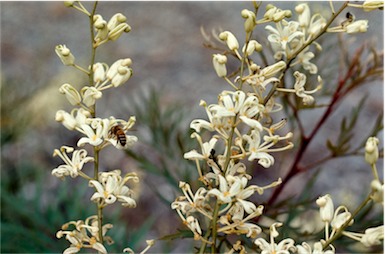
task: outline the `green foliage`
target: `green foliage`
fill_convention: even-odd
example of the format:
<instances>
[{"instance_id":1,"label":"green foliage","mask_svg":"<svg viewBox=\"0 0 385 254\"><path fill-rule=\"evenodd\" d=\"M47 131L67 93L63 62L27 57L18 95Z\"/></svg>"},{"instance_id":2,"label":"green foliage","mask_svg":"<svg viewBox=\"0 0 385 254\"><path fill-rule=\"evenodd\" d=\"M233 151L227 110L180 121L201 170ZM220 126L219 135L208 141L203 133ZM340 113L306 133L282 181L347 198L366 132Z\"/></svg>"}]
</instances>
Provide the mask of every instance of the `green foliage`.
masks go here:
<instances>
[{"instance_id":1,"label":"green foliage","mask_svg":"<svg viewBox=\"0 0 385 254\"><path fill-rule=\"evenodd\" d=\"M363 96L356 107L353 108L349 116L344 116L340 124L340 128L337 140L334 143L328 138L326 144L333 157L336 157L351 154L357 153L360 149L364 147L367 139L372 136L376 136L383 128L383 114L381 113L379 114L373 127L371 131L367 132L363 138L361 143L357 147L352 149L351 141L353 140L355 128L361 112L365 103L367 96Z\"/></svg>"},{"instance_id":2,"label":"green foliage","mask_svg":"<svg viewBox=\"0 0 385 254\"><path fill-rule=\"evenodd\" d=\"M176 190L179 190L179 180L188 181L192 178L196 171L192 165L183 158L184 153L191 149L194 143L189 134L190 133L187 123L186 125L180 124L185 120L187 115L185 107L175 102L165 106L160 100L161 95L158 91L151 89L148 96L143 93L138 95L138 100L133 106L134 110L133 114L136 116L138 129L139 128L147 133L139 141L141 146L150 149L140 149L144 151L151 151L151 156L146 152L126 150L128 156L134 159L145 172L161 177L171 186ZM150 187L158 197L169 205L173 200L167 200L158 192L157 188Z\"/></svg>"},{"instance_id":3,"label":"green foliage","mask_svg":"<svg viewBox=\"0 0 385 254\"><path fill-rule=\"evenodd\" d=\"M55 253L68 247L68 243L65 239L56 239L56 232L60 229L62 224L71 220L84 219L94 213L94 205L85 206L85 199L89 203L87 192L90 188L85 185L79 185L70 181L65 181L58 185L53 193L47 190L47 181L51 181L52 177L41 168L29 166L14 169L13 174L17 175L23 173L23 177L13 178L2 172L1 191L1 253ZM107 247L110 252L121 252L126 246L136 246L144 242L151 226L155 221L154 217L150 217L139 229L134 230L122 221L122 215L123 209L118 209L107 223L112 223L115 229L111 231L111 237L116 243ZM27 196L25 188L31 188Z\"/></svg>"}]
</instances>

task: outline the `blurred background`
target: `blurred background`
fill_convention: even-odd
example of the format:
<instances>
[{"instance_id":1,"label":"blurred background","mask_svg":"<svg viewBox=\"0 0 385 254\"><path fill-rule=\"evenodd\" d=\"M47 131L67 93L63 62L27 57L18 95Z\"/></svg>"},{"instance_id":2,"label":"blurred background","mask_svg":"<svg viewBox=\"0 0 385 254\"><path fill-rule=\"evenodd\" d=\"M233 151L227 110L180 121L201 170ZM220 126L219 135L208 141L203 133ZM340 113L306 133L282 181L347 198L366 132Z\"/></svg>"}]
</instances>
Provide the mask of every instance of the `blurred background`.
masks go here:
<instances>
[{"instance_id":1,"label":"blurred background","mask_svg":"<svg viewBox=\"0 0 385 254\"><path fill-rule=\"evenodd\" d=\"M128 119L132 114L138 118L132 134L138 136L139 142L127 153L109 148L101 154L101 168L108 170L118 168L125 172L134 171L140 173L141 183L133 187L138 195L138 208L125 210L117 205L106 209L105 221L115 224L111 234L116 243L108 251L117 252L128 246L138 250L146 239L157 238L177 232L177 228L184 229L175 211L170 210L170 203L179 195L178 182L196 178L195 166L183 159L183 153L197 146L190 138L189 122L196 118L206 118L203 108L199 107L200 98L210 103L216 103L218 94L229 87L217 77L212 67L212 54L217 52L204 47L200 27L202 26L209 32L214 28L232 31L241 42L244 35L241 9L253 9L252 2L99 2L98 11L107 21L116 12L124 13L132 30L129 34L124 34L118 41L101 46L97 52L97 61L110 64L120 58L130 57L133 61L134 76L122 87L106 91L97 106L97 116ZM95 213L94 206L88 201L93 192L82 179L66 179L62 181L51 176L51 170L63 162L52 156L53 150L63 145L75 145L79 136L69 131L53 119L58 109L71 110L70 106L57 89L65 82L80 88L86 79L79 72L63 65L54 52L55 45L65 44L75 56L79 65L86 66L89 58L89 35L87 18L79 12L65 7L62 2L1 2L1 232L1 252L60 252L68 246L67 241L54 237L62 224L70 220L83 219ZM359 105L361 110L350 141L360 143L376 123L383 109L383 86L381 80L355 89L340 105L309 148L304 165L309 164L322 154L328 154L325 139L337 139L342 118ZM336 203L348 201L352 207L362 199L373 175L361 156L346 156L323 163L309 192L316 196L330 193L337 198ZM357 18L369 19L369 33L345 37L348 52L354 52L363 42L379 50L383 50L383 14L381 10L369 13L353 10ZM322 40L323 56L315 57L327 89L334 89L338 74L338 60L334 58L338 51L336 34L327 34ZM276 157L276 166L268 171L258 168L256 182L261 185L275 177L284 175L292 160L292 151ZM291 180L281 198L302 194L305 183L314 176L315 170ZM183 240L178 242L161 241L149 252L182 252L191 249L186 247L192 240ZM313 126L321 112L303 113L306 125ZM327 2L311 2L311 9L325 11L329 6ZM275 2L278 7L294 10L296 2ZM266 47L266 33L261 25L257 38ZM265 202L269 195L256 198L256 202ZM367 98L362 105L358 103L363 96ZM379 134L381 145L383 140L381 130ZM328 102L326 91L324 101Z\"/></svg>"}]
</instances>

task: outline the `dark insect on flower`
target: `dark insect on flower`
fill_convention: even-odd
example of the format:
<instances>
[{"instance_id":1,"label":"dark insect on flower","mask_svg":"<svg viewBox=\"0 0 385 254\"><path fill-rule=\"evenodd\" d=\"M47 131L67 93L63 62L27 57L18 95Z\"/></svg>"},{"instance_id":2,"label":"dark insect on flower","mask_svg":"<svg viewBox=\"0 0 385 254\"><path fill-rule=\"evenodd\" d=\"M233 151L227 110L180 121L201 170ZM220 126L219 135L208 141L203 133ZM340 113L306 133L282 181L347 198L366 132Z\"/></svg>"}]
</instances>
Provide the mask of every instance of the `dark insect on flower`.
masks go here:
<instances>
[{"instance_id":1,"label":"dark insect on flower","mask_svg":"<svg viewBox=\"0 0 385 254\"><path fill-rule=\"evenodd\" d=\"M115 137L118 142L124 147L125 146L127 141L125 133L123 129L120 125L116 125L111 128L109 132L110 135Z\"/></svg>"},{"instance_id":2,"label":"dark insect on flower","mask_svg":"<svg viewBox=\"0 0 385 254\"><path fill-rule=\"evenodd\" d=\"M349 19L347 20L351 22L354 21L354 16L351 12L347 12L346 14L346 18Z\"/></svg>"},{"instance_id":3,"label":"dark insect on flower","mask_svg":"<svg viewBox=\"0 0 385 254\"><path fill-rule=\"evenodd\" d=\"M346 20L344 20L341 24L342 27L345 27L353 22L354 22L355 18L355 17L351 12L347 12L346 15Z\"/></svg>"}]
</instances>

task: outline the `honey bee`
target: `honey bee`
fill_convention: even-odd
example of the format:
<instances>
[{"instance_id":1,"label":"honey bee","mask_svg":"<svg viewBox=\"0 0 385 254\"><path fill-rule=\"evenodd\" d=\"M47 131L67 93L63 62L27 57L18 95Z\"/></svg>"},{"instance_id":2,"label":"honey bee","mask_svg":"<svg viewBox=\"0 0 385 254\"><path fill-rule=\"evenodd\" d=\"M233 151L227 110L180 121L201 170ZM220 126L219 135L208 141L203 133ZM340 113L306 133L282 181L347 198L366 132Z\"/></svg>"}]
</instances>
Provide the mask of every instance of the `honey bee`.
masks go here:
<instances>
[{"instance_id":1,"label":"honey bee","mask_svg":"<svg viewBox=\"0 0 385 254\"><path fill-rule=\"evenodd\" d=\"M124 147L125 146L127 141L125 133L123 129L120 125L116 125L111 128L109 132L110 135L115 137L118 142Z\"/></svg>"}]
</instances>

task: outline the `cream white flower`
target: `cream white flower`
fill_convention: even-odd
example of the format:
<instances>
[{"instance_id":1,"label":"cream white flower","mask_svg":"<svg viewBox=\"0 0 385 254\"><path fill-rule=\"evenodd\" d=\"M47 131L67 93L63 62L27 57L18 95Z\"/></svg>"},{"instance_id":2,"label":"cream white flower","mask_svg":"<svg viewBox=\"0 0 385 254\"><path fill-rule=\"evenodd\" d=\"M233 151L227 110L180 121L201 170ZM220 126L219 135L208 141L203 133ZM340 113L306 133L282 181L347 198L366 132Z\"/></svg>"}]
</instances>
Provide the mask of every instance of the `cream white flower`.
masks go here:
<instances>
[{"instance_id":1,"label":"cream white flower","mask_svg":"<svg viewBox=\"0 0 385 254\"><path fill-rule=\"evenodd\" d=\"M300 26L305 28L308 27L308 26L310 22L310 15L311 17L310 9L308 5L309 4L303 3L301 4L300 4L295 7L295 11L299 14L298 21Z\"/></svg>"},{"instance_id":2,"label":"cream white flower","mask_svg":"<svg viewBox=\"0 0 385 254\"><path fill-rule=\"evenodd\" d=\"M247 142L248 146L248 152L249 156L248 161L252 161L257 159L259 164L266 168L268 168L274 164L274 157L269 154L266 152L267 150L271 145L268 146L266 142L265 142L261 144L261 135L260 131L252 130L250 135L243 135L243 139Z\"/></svg>"},{"instance_id":3,"label":"cream white flower","mask_svg":"<svg viewBox=\"0 0 385 254\"><path fill-rule=\"evenodd\" d=\"M238 49L239 48L239 44L236 38L232 33L228 31L225 31L219 34L219 38L224 41L225 41L230 50L232 50L233 51Z\"/></svg>"},{"instance_id":4,"label":"cream white flower","mask_svg":"<svg viewBox=\"0 0 385 254\"><path fill-rule=\"evenodd\" d=\"M57 111L55 116L55 120L62 123L66 128L70 130L74 130L77 125L77 121L75 119L72 115L68 113L63 110L58 110L60 111Z\"/></svg>"},{"instance_id":5,"label":"cream white flower","mask_svg":"<svg viewBox=\"0 0 385 254\"><path fill-rule=\"evenodd\" d=\"M192 216L188 216L185 221L185 223L194 234L194 240L199 240L201 238L202 232L199 222L196 218Z\"/></svg>"},{"instance_id":6,"label":"cream white flower","mask_svg":"<svg viewBox=\"0 0 385 254\"><path fill-rule=\"evenodd\" d=\"M313 246L313 250L311 247L308 243L304 242L303 241L302 245L296 245L297 251L298 254L334 254L335 252L334 247L331 245L330 245L332 249L328 250L323 250L323 247L321 242L315 242Z\"/></svg>"},{"instance_id":7,"label":"cream white flower","mask_svg":"<svg viewBox=\"0 0 385 254\"><path fill-rule=\"evenodd\" d=\"M83 103L88 107L95 105L96 100L101 98L102 96L102 92L101 92L97 89L98 88L85 86L81 89L81 93L83 98Z\"/></svg>"},{"instance_id":8,"label":"cream white flower","mask_svg":"<svg viewBox=\"0 0 385 254\"><path fill-rule=\"evenodd\" d=\"M124 32L129 32L131 31L131 27L126 23L122 23L118 25L111 30L109 32L108 36L109 40L114 41L118 39Z\"/></svg>"},{"instance_id":9,"label":"cream white flower","mask_svg":"<svg viewBox=\"0 0 385 254\"><path fill-rule=\"evenodd\" d=\"M300 4L296 6L295 11L299 14L298 21L302 30L304 33L306 38L305 41L307 42L319 34L320 31L325 27L327 23L325 18L318 13L311 16L310 8L309 8L308 4L304 3L305 4Z\"/></svg>"},{"instance_id":10,"label":"cream white flower","mask_svg":"<svg viewBox=\"0 0 385 254\"><path fill-rule=\"evenodd\" d=\"M246 200L248 198L256 192L260 192L262 188L258 186L254 185L247 186L248 181L247 177L243 176L236 176L228 175L224 178L222 175L218 175L219 181L219 188L215 188L208 191L208 195L216 196L223 204L228 204L227 208L230 208L230 213L234 216L234 214L231 209L235 209L237 216L232 219L242 220L244 212L251 214L257 212L262 208L257 208L255 204L251 202Z\"/></svg>"},{"instance_id":11,"label":"cream white flower","mask_svg":"<svg viewBox=\"0 0 385 254\"><path fill-rule=\"evenodd\" d=\"M146 242L147 246L140 252L140 254L144 254L145 253L155 244L155 240L153 239L149 240L146 240ZM130 248L128 247L123 249L123 252L126 252L131 254L135 254L135 252Z\"/></svg>"},{"instance_id":12,"label":"cream white flower","mask_svg":"<svg viewBox=\"0 0 385 254\"><path fill-rule=\"evenodd\" d=\"M306 105L312 104L314 102L314 98L310 95L316 92L322 88L322 80L320 76L318 76L319 85L314 89L312 90L306 91L304 87L306 83L306 75L297 71L295 73L294 71L294 76L296 79L296 81L294 85L294 89L279 88L275 89L278 91L285 92L294 92L298 97L302 98L303 104Z\"/></svg>"},{"instance_id":13,"label":"cream white flower","mask_svg":"<svg viewBox=\"0 0 385 254\"><path fill-rule=\"evenodd\" d=\"M246 33L250 33L254 28L256 25L256 18L255 13L249 10L245 9L244 8L241 12L241 16L244 18L245 18L244 28Z\"/></svg>"},{"instance_id":14,"label":"cream white flower","mask_svg":"<svg viewBox=\"0 0 385 254\"><path fill-rule=\"evenodd\" d=\"M298 30L299 26L299 22L293 21L287 22L283 20L283 21L276 24L276 28L271 27L273 26L268 25L265 29L272 33L267 37L272 46L275 52L280 52L287 57L290 57L293 52L302 45L301 41L304 37L304 33Z\"/></svg>"},{"instance_id":15,"label":"cream white flower","mask_svg":"<svg viewBox=\"0 0 385 254\"><path fill-rule=\"evenodd\" d=\"M137 137L132 135L128 135L126 132L132 128L136 121L136 118L133 116L127 121L120 119L116 119L113 117L108 118L110 119L100 119L94 123L96 127L100 121L101 122L103 127L102 133L103 139L107 141L108 142L103 144L103 147L111 144L116 147L114 148L121 149L125 149L132 146L134 144L138 141ZM125 141L125 145L122 145L120 141L121 137L119 137L118 136L113 129L113 128L117 126L121 127L118 129L123 132L119 134L119 136L121 136L124 132Z\"/></svg>"},{"instance_id":16,"label":"cream white flower","mask_svg":"<svg viewBox=\"0 0 385 254\"><path fill-rule=\"evenodd\" d=\"M292 251L295 250L294 244L294 240L289 238L284 239L277 244L276 242L275 244L275 238L279 235L276 229L276 227L282 226L282 223L273 223L271 227L270 228L270 242L267 242L265 239L261 238L256 239L254 242L261 250L261 254L269 254L273 253L288 254Z\"/></svg>"},{"instance_id":17,"label":"cream white flower","mask_svg":"<svg viewBox=\"0 0 385 254\"><path fill-rule=\"evenodd\" d=\"M56 235L57 238L61 238L64 236L70 243L70 247L66 249L63 253L67 254L76 253L85 248L94 249L100 253L107 254L107 251L99 239L99 232L97 216L95 215L89 217L84 221L80 220L76 221L71 221L67 223L62 226L62 230L59 230ZM112 224L106 224L102 226L102 234L106 240L111 238L105 235L110 228L112 228ZM69 227L73 227L75 229L68 230Z\"/></svg>"},{"instance_id":18,"label":"cream white flower","mask_svg":"<svg viewBox=\"0 0 385 254\"><path fill-rule=\"evenodd\" d=\"M338 230L351 218L351 214L345 206L339 206L336 210L334 214L333 220L331 221L331 225L334 230ZM352 219L349 223L349 225L351 225L353 224L353 220Z\"/></svg>"},{"instance_id":19,"label":"cream white flower","mask_svg":"<svg viewBox=\"0 0 385 254\"><path fill-rule=\"evenodd\" d=\"M77 141L77 146L81 147L85 145L85 144L89 144L93 146L97 146L101 144L103 141L103 127L100 123L96 128L91 128L90 126L86 124L82 124L80 127L81 131L88 137L84 137L80 138L78 142Z\"/></svg>"},{"instance_id":20,"label":"cream white flower","mask_svg":"<svg viewBox=\"0 0 385 254\"><path fill-rule=\"evenodd\" d=\"M193 150L184 154L184 158L186 159L193 160L206 160L209 158L211 154L211 150L215 148L214 147L218 139L216 138L211 138L209 142L202 143L201 137L196 133L194 133L190 136L193 138L197 138L199 144L200 144L202 152L202 154L200 154L195 150Z\"/></svg>"},{"instance_id":21,"label":"cream white flower","mask_svg":"<svg viewBox=\"0 0 385 254\"><path fill-rule=\"evenodd\" d=\"M98 14L93 16L94 23L94 27L96 31L96 34L94 39L96 43L96 45L99 45L106 41L108 38L108 31L107 23L103 18L101 15Z\"/></svg>"},{"instance_id":22,"label":"cream white flower","mask_svg":"<svg viewBox=\"0 0 385 254\"><path fill-rule=\"evenodd\" d=\"M103 172L99 173L99 181L93 180L89 182L90 186L95 187L96 191L91 198L92 201L99 202L103 206L113 203L117 201L121 202L123 206L132 208L136 207L136 203L132 197L132 192L125 184L130 180L138 183L139 179L135 173L129 173L124 176L124 178L121 177L121 170L114 170L109 172Z\"/></svg>"},{"instance_id":23,"label":"cream white flower","mask_svg":"<svg viewBox=\"0 0 385 254\"><path fill-rule=\"evenodd\" d=\"M63 110L60 110L56 112L55 120L62 123L67 129L72 130L73 130L79 127L80 125L85 124L87 120L90 115L90 112L81 108L80 109L76 108L71 111L71 115Z\"/></svg>"},{"instance_id":24,"label":"cream white flower","mask_svg":"<svg viewBox=\"0 0 385 254\"><path fill-rule=\"evenodd\" d=\"M237 114L239 114L241 120L246 124L253 128L260 130L262 130L262 125L256 120L252 118L257 115L263 109L263 105L259 104L258 98L252 95L247 95L242 91L237 91L233 92L229 91L223 91L220 95L218 104L209 105L209 109L212 113L215 118L233 117Z\"/></svg>"},{"instance_id":25,"label":"cream white flower","mask_svg":"<svg viewBox=\"0 0 385 254\"><path fill-rule=\"evenodd\" d=\"M246 222L253 218L261 215L263 207L259 206L257 211L252 215L250 215L245 218L243 218L243 214L239 218L235 218L239 213L237 210L234 214L230 214L231 210L225 215L224 215L220 217L219 221L223 226L219 228L218 227L218 232L222 232L226 234L238 234L238 235L242 234L250 238L254 238L262 232L262 230L259 226L249 222Z\"/></svg>"},{"instance_id":26,"label":"cream white flower","mask_svg":"<svg viewBox=\"0 0 385 254\"><path fill-rule=\"evenodd\" d=\"M92 157L87 156L87 151L83 149L77 150L75 150L71 147L65 146L63 146L59 149L55 149L53 154L54 158L55 156L59 156L65 163L64 165L60 165L60 166L52 170L52 175L57 176L55 177L63 178L66 176L70 176L73 178L77 177L79 173L82 169L84 164L94 161L94 158ZM72 157L72 159L69 158L67 154L73 152Z\"/></svg>"},{"instance_id":27,"label":"cream white flower","mask_svg":"<svg viewBox=\"0 0 385 254\"><path fill-rule=\"evenodd\" d=\"M106 77L106 70L108 70L108 66L104 63L95 63L93 66L93 74L94 82L97 84L95 85L97 88L98 84L99 83L105 81Z\"/></svg>"},{"instance_id":28,"label":"cream white flower","mask_svg":"<svg viewBox=\"0 0 385 254\"><path fill-rule=\"evenodd\" d=\"M316 201L317 204L320 208L320 214L322 221L327 222L331 222L333 218L334 214L334 205L332 200L329 194L327 194L323 196L318 198Z\"/></svg>"},{"instance_id":29,"label":"cream white flower","mask_svg":"<svg viewBox=\"0 0 385 254\"><path fill-rule=\"evenodd\" d=\"M384 203L384 184L382 183L377 179L376 179L371 182L371 191L372 189L371 196L372 200L375 202L382 204Z\"/></svg>"},{"instance_id":30,"label":"cream white flower","mask_svg":"<svg viewBox=\"0 0 385 254\"><path fill-rule=\"evenodd\" d=\"M284 19L284 18L288 18L291 17L292 14L290 10L282 10L278 8L271 4L268 4L266 7L266 12L265 12L263 22L270 21L278 22Z\"/></svg>"},{"instance_id":31,"label":"cream white flower","mask_svg":"<svg viewBox=\"0 0 385 254\"><path fill-rule=\"evenodd\" d=\"M107 26L110 31L114 29L117 26L122 23L126 22L127 19L126 16L121 13L117 13L113 15L108 22Z\"/></svg>"},{"instance_id":32,"label":"cream white flower","mask_svg":"<svg viewBox=\"0 0 385 254\"><path fill-rule=\"evenodd\" d=\"M320 33L322 29L324 29L327 23L325 18L319 14L317 13L312 16L309 22L311 22L310 23L307 29L307 33L306 33L308 36L306 40L307 41L308 41L316 36Z\"/></svg>"},{"instance_id":33,"label":"cream white flower","mask_svg":"<svg viewBox=\"0 0 385 254\"><path fill-rule=\"evenodd\" d=\"M286 68L286 64L285 61L279 61L275 63L264 68L260 71L259 75L264 77L266 78L270 78L274 76L282 71Z\"/></svg>"},{"instance_id":34,"label":"cream white flower","mask_svg":"<svg viewBox=\"0 0 385 254\"><path fill-rule=\"evenodd\" d=\"M367 163L371 164L375 164L377 161L379 157L379 151L378 149L379 139L375 137L369 137L366 143L365 148L365 159Z\"/></svg>"},{"instance_id":35,"label":"cream white flower","mask_svg":"<svg viewBox=\"0 0 385 254\"><path fill-rule=\"evenodd\" d=\"M353 33L357 33L366 32L368 27L368 20L357 20L346 26L346 31L348 34Z\"/></svg>"},{"instance_id":36,"label":"cream white flower","mask_svg":"<svg viewBox=\"0 0 385 254\"><path fill-rule=\"evenodd\" d=\"M108 38L113 41L118 39L123 32L127 32L131 31L131 27L126 23L125 22L127 19L124 15L120 13L116 13L116 14L112 16L110 20L108 21L107 26L109 32L108 34Z\"/></svg>"},{"instance_id":37,"label":"cream white flower","mask_svg":"<svg viewBox=\"0 0 385 254\"><path fill-rule=\"evenodd\" d=\"M247 56L251 56L255 51L258 52L262 51L262 45L255 40L251 40L247 43L247 47L246 49L246 44L243 46L242 51L245 55L245 52Z\"/></svg>"},{"instance_id":38,"label":"cream white flower","mask_svg":"<svg viewBox=\"0 0 385 254\"><path fill-rule=\"evenodd\" d=\"M227 73L226 65L227 61L227 57L225 55L217 54L213 54L213 65L216 72L219 77L226 77Z\"/></svg>"},{"instance_id":39,"label":"cream white flower","mask_svg":"<svg viewBox=\"0 0 385 254\"><path fill-rule=\"evenodd\" d=\"M59 88L59 92L65 95L68 101L73 105L79 105L81 101L81 97L78 91L71 85L67 83L65 84L64 84Z\"/></svg>"},{"instance_id":40,"label":"cream white flower","mask_svg":"<svg viewBox=\"0 0 385 254\"><path fill-rule=\"evenodd\" d=\"M75 58L72 54L70 50L70 49L67 48L66 45L58 45L55 47L55 51L56 53L59 57L63 64L67 66L71 66L74 65L75 59Z\"/></svg>"},{"instance_id":41,"label":"cream white flower","mask_svg":"<svg viewBox=\"0 0 385 254\"><path fill-rule=\"evenodd\" d=\"M364 11L370 11L383 8L384 6L384 1L382 0L366 0L362 5Z\"/></svg>"},{"instance_id":42,"label":"cream white flower","mask_svg":"<svg viewBox=\"0 0 385 254\"><path fill-rule=\"evenodd\" d=\"M310 62L310 60L314 58L314 53L304 50L301 53L300 52L296 58L296 62L295 60L290 66L293 66L297 64L302 64L302 67L310 73L312 74L316 74L318 72L318 68L315 64Z\"/></svg>"},{"instance_id":43,"label":"cream white flower","mask_svg":"<svg viewBox=\"0 0 385 254\"><path fill-rule=\"evenodd\" d=\"M384 225L382 225L380 226L366 229L360 241L367 247L383 244L382 243L381 239L382 241L384 238Z\"/></svg>"},{"instance_id":44,"label":"cream white flower","mask_svg":"<svg viewBox=\"0 0 385 254\"><path fill-rule=\"evenodd\" d=\"M132 70L133 69L129 68L132 64L132 60L129 58L125 58L127 59L120 59L113 63L108 70L106 75L108 80L110 80L112 85L115 87L117 87L121 85L127 81L132 75Z\"/></svg>"}]
</instances>

